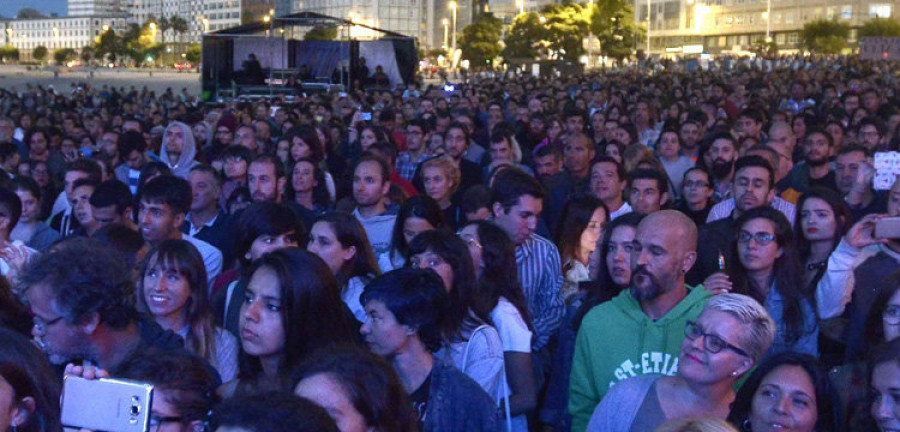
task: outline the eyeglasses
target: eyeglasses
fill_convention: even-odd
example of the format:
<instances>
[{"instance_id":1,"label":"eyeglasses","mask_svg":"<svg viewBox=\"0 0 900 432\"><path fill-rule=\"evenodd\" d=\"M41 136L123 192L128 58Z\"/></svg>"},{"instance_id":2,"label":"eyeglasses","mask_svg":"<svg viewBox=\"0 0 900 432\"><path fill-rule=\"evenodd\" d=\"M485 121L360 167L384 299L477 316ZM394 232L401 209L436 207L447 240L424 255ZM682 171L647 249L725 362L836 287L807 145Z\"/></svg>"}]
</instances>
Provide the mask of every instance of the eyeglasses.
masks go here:
<instances>
[{"instance_id":1,"label":"eyeglasses","mask_svg":"<svg viewBox=\"0 0 900 432\"><path fill-rule=\"evenodd\" d=\"M162 424L167 423L179 423L184 421L184 417L176 416L158 416L152 415L149 419L149 430L154 432L158 431Z\"/></svg>"},{"instance_id":2,"label":"eyeglasses","mask_svg":"<svg viewBox=\"0 0 900 432\"><path fill-rule=\"evenodd\" d=\"M62 315L49 321L44 322L46 321L36 316L33 319L34 327L40 335L45 335L47 328L57 323L63 319Z\"/></svg>"},{"instance_id":3,"label":"eyeglasses","mask_svg":"<svg viewBox=\"0 0 900 432\"><path fill-rule=\"evenodd\" d=\"M882 317L885 323L891 325L896 325L900 324L900 306L888 306L885 310Z\"/></svg>"},{"instance_id":4,"label":"eyeglasses","mask_svg":"<svg viewBox=\"0 0 900 432\"><path fill-rule=\"evenodd\" d=\"M479 243L473 235L469 234L465 234L461 232L457 232L457 236L461 238L466 244L470 246L474 246L480 249L482 249L483 246Z\"/></svg>"},{"instance_id":5,"label":"eyeglasses","mask_svg":"<svg viewBox=\"0 0 900 432\"><path fill-rule=\"evenodd\" d=\"M755 240L758 244L762 246L766 246L773 242L776 238L774 234L766 233L764 232L750 233L746 231L740 231L736 236L737 242L744 244L750 242L751 238Z\"/></svg>"},{"instance_id":6,"label":"eyeglasses","mask_svg":"<svg viewBox=\"0 0 900 432\"><path fill-rule=\"evenodd\" d=\"M718 353L727 348L740 355L750 357L745 351L727 342L718 336L704 332L702 328L693 321L686 321L685 330L685 337L692 341L693 341L702 336L703 338L703 346L705 350L711 353Z\"/></svg>"},{"instance_id":7,"label":"eyeglasses","mask_svg":"<svg viewBox=\"0 0 900 432\"><path fill-rule=\"evenodd\" d=\"M696 187L701 188L705 188L709 187L709 183L708 182L696 181L697 182L688 180L683 182L683 187L686 188L692 188Z\"/></svg>"}]
</instances>

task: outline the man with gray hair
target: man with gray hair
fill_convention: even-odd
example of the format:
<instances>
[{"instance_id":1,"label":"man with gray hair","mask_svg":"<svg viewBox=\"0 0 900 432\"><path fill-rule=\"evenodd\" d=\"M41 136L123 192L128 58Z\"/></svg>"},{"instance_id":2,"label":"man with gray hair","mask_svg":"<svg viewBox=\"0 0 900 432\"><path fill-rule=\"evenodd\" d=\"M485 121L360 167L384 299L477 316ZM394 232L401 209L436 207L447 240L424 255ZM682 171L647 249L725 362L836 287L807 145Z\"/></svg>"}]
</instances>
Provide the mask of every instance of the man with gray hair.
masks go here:
<instances>
[{"instance_id":1,"label":"man with gray hair","mask_svg":"<svg viewBox=\"0 0 900 432\"><path fill-rule=\"evenodd\" d=\"M638 226L631 255L632 274L630 287L611 300L592 309L584 318L576 339L570 383L569 410L572 416L572 431L584 432L592 413L597 405L613 385L628 378L648 374L674 375L677 371L679 354L686 322L697 318L710 294L701 287L693 288L685 285L685 275L695 263L697 256L697 228L691 219L676 210L663 210L648 215Z\"/></svg>"}]
</instances>

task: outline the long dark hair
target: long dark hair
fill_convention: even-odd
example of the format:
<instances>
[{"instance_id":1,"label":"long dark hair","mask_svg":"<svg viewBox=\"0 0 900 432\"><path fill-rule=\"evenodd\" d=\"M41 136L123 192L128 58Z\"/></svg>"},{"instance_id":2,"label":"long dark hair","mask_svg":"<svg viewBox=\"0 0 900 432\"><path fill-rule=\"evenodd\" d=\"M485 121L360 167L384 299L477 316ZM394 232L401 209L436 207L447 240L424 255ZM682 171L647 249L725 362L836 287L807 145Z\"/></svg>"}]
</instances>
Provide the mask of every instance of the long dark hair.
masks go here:
<instances>
[{"instance_id":1,"label":"long dark hair","mask_svg":"<svg viewBox=\"0 0 900 432\"><path fill-rule=\"evenodd\" d=\"M852 212L843 199L838 193L830 189L818 187L814 187L802 195L799 199L796 206L796 213L794 225L797 229L795 235L801 263L804 263L806 259L811 253L811 245L804 235L801 228L802 214L802 208L806 201L811 198L817 198L823 200L833 211L836 223L836 228L831 249L833 251L850 228L854 221Z\"/></svg>"},{"instance_id":2,"label":"long dark hair","mask_svg":"<svg viewBox=\"0 0 900 432\"><path fill-rule=\"evenodd\" d=\"M296 194L293 184L293 172L299 163L304 162L311 164L313 168L313 175L317 184L313 189L312 195L313 200L313 204L323 209L328 209L331 205L331 197L326 184L326 178L325 173L313 159L309 158L301 158L292 163L288 172L288 179L286 185L284 198L289 201L294 201Z\"/></svg>"},{"instance_id":3,"label":"long dark hair","mask_svg":"<svg viewBox=\"0 0 900 432\"><path fill-rule=\"evenodd\" d=\"M587 294L578 310L573 318L572 324L573 330L578 330L584 317L593 307L614 297L627 287L617 286L611 276L606 261L608 254L608 248L612 233L617 229L621 227L631 227L636 230L639 224L645 216L634 212L619 216L613 220L606 226L600 246L601 250L599 272L596 281L586 284L587 288Z\"/></svg>"},{"instance_id":4,"label":"long dark hair","mask_svg":"<svg viewBox=\"0 0 900 432\"><path fill-rule=\"evenodd\" d=\"M327 223L343 249L355 246L356 252L353 259L343 265L336 276L339 287L344 287L352 277L373 277L381 274L365 230L357 219L349 213L339 212L329 212L319 217L315 223Z\"/></svg>"},{"instance_id":5,"label":"long dark hair","mask_svg":"<svg viewBox=\"0 0 900 432\"><path fill-rule=\"evenodd\" d=\"M291 165L296 162L292 158L290 149L293 147L293 138L300 138L310 149L310 153L309 158L317 165L323 161L325 157L325 149L319 139L318 134L313 126L304 125L300 125L289 130L285 135L285 139L287 139L289 144L289 150L288 152Z\"/></svg>"},{"instance_id":6,"label":"long dark hair","mask_svg":"<svg viewBox=\"0 0 900 432\"><path fill-rule=\"evenodd\" d=\"M773 273L775 282L774 287L780 294L784 302L783 320L786 330L784 335L786 341L795 341L803 335L804 329L804 319L802 309L802 302L809 299L810 295L802 283L797 249L794 242L794 236L790 223L782 213L768 206L762 206L744 212L735 222L736 231L741 229L745 224L754 219L765 219L773 223L774 227L775 241L778 247L782 249L782 255L775 259ZM754 282L749 279L743 265L736 265L732 267L731 276L735 293L747 295L764 304L769 287L754 286ZM736 238L732 241L734 256L739 256L738 245Z\"/></svg>"},{"instance_id":7,"label":"long dark hair","mask_svg":"<svg viewBox=\"0 0 900 432\"><path fill-rule=\"evenodd\" d=\"M808 354L792 352L781 352L760 363L739 390L731 407L727 421L740 428L743 432L751 432L749 421L749 416L752 411L752 407L754 396L765 377L777 368L785 365L801 367L809 377L814 387L818 414L814 430L818 432L833 432L837 430L838 418L838 412L834 397L836 393L833 388L827 372L815 357Z\"/></svg>"},{"instance_id":8,"label":"long dark hair","mask_svg":"<svg viewBox=\"0 0 900 432\"><path fill-rule=\"evenodd\" d=\"M35 401L35 409L24 424L18 426L18 430L24 432L57 432L62 431L60 420L60 406L59 402L61 387L59 378L49 363L45 354L27 338L4 327L0 327L0 362L0 375L11 384L18 400L27 397L33 397Z\"/></svg>"},{"instance_id":9,"label":"long dark hair","mask_svg":"<svg viewBox=\"0 0 900 432\"><path fill-rule=\"evenodd\" d=\"M346 346L335 349L320 350L302 364L293 377L292 383L294 387L304 379L318 375L324 375L337 382L353 406L364 418L367 427L375 430L389 432L413 432L417 430L416 421L416 414L395 371L387 362L371 352L356 347Z\"/></svg>"},{"instance_id":10,"label":"long dark hair","mask_svg":"<svg viewBox=\"0 0 900 432\"><path fill-rule=\"evenodd\" d=\"M445 229L447 225L439 205L434 199L424 194L408 198L402 205L396 218L391 239L390 252L389 257L393 257L395 253L401 256L406 256L409 245L407 243L403 234L403 227L406 220L413 217L423 219L427 221L436 229Z\"/></svg>"},{"instance_id":11,"label":"long dark hair","mask_svg":"<svg viewBox=\"0 0 900 432\"><path fill-rule=\"evenodd\" d=\"M348 343L353 340L350 326L345 318L344 305L340 297L336 279L327 265L318 256L295 247L291 247L269 253L254 262L249 275L253 274L262 268L268 268L277 276L282 306L281 314L285 337L283 370L279 371L279 375L285 375L315 350L336 344ZM262 369L258 358L247 354L242 351L239 358L241 379L254 379L260 376ZM249 276L244 283L249 283Z\"/></svg>"},{"instance_id":12,"label":"long dark hair","mask_svg":"<svg viewBox=\"0 0 900 432\"><path fill-rule=\"evenodd\" d=\"M445 261L453 270L453 283L449 293L449 309L444 323L444 336L451 341L465 339L462 335L472 323L470 314L474 314L477 319L488 324L492 322L489 315L491 311L483 302L477 301L478 295L474 266L466 243L456 235L448 232L434 230L421 233L414 238L410 244L407 256L407 265L411 265L411 256L431 251Z\"/></svg>"},{"instance_id":13,"label":"long dark hair","mask_svg":"<svg viewBox=\"0 0 900 432\"><path fill-rule=\"evenodd\" d=\"M475 225L482 252L482 258L484 269L481 277L478 282L480 294L477 299L485 303L483 307L492 310L496 307L500 297L503 297L516 308L529 328L533 328L530 314L527 308L527 303L518 279L517 263L515 253L515 246L508 234L496 225L486 221L476 221L469 224Z\"/></svg>"},{"instance_id":14,"label":"long dark hair","mask_svg":"<svg viewBox=\"0 0 900 432\"><path fill-rule=\"evenodd\" d=\"M602 208L605 215L605 221L609 220L609 212L605 205L599 200L589 195L581 195L570 199L565 205L561 214L558 225L556 228L556 244L558 245L562 263L564 265L569 261L577 258L577 253L580 246L582 233L586 230L591 218L593 214L598 208Z\"/></svg>"},{"instance_id":15,"label":"long dark hair","mask_svg":"<svg viewBox=\"0 0 900 432\"><path fill-rule=\"evenodd\" d=\"M887 341L885 340L883 318L884 313L890 300L900 289L900 271L896 271L885 278L877 289L877 295L873 301L866 319L864 330L863 345L857 352L858 360L863 360L869 351L869 348L873 348Z\"/></svg>"}]
</instances>

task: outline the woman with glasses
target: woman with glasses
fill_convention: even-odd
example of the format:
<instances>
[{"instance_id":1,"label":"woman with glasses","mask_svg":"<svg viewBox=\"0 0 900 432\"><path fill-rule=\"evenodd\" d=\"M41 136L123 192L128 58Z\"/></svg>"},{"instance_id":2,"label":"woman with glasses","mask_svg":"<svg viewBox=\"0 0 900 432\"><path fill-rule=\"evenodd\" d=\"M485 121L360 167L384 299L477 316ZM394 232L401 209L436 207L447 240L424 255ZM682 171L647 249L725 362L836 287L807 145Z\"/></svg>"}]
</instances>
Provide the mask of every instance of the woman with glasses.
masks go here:
<instances>
[{"instance_id":1,"label":"woman with glasses","mask_svg":"<svg viewBox=\"0 0 900 432\"><path fill-rule=\"evenodd\" d=\"M154 386L150 410L148 432L203 432L209 413L213 408L218 399L215 392L218 380L201 359L182 351L153 351L137 357L124 364L119 375L123 378L148 383Z\"/></svg>"},{"instance_id":2,"label":"woman with glasses","mask_svg":"<svg viewBox=\"0 0 900 432\"><path fill-rule=\"evenodd\" d=\"M863 341L856 360L830 370L830 376L840 400L843 414L843 426L855 425L868 418L870 389L867 377L868 373L866 361L868 356L877 346L896 340L900 334L900 272L895 272L886 278L877 289L877 294L866 320Z\"/></svg>"},{"instance_id":3,"label":"woman with glasses","mask_svg":"<svg viewBox=\"0 0 900 432\"><path fill-rule=\"evenodd\" d=\"M763 206L746 211L735 221L736 233L734 248L739 264L730 269L731 291L752 297L764 305L778 326L775 339L767 355L785 351L797 351L817 356L819 327L810 294L803 284L794 236L790 224L783 214L769 206Z\"/></svg>"},{"instance_id":4,"label":"woman with glasses","mask_svg":"<svg viewBox=\"0 0 900 432\"><path fill-rule=\"evenodd\" d=\"M687 170L683 176L680 189L681 193L681 198L675 203L675 209L681 212L690 218L699 227L705 224L708 216L713 204L711 200L714 192L712 180L708 171L700 167L695 167Z\"/></svg>"},{"instance_id":5,"label":"woman with glasses","mask_svg":"<svg viewBox=\"0 0 900 432\"><path fill-rule=\"evenodd\" d=\"M879 430L884 432L900 430L900 403L897 396L897 389L900 385L900 340L894 340L879 348L875 353L869 365L869 380L871 384L871 402L870 413Z\"/></svg>"},{"instance_id":6,"label":"woman with glasses","mask_svg":"<svg viewBox=\"0 0 900 432\"><path fill-rule=\"evenodd\" d=\"M735 398L734 388L737 381L762 358L774 338L775 324L764 307L750 297L737 294L721 294L709 300L695 322L686 321L685 335L677 361L677 373L673 376L654 374L637 376L616 384L603 399L594 412L587 429L592 432L651 431L668 420L683 418L712 418L725 419ZM658 359L664 366L677 359Z\"/></svg>"},{"instance_id":7,"label":"woman with glasses","mask_svg":"<svg viewBox=\"0 0 900 432\"><path fill-rule=\"evenodd\" d=\"M570 199L565 205L560 217L555 242L559 248L565 278L560 295L567 303L578 291L578 283L591 280L591 273L589 269L591 257L596 251L605 226L609 219L609 212L604 204L593 196L585 195Z\"/></svg>"},{"instance_id":8,"label":"woman with glasses","mask_svg":"<svg viewBox=\"0 0 900 432\"><path fill-rule=\"evenodd\" d=\"M449 232L433 230L424 232L412 239L408 252L407 266L422 269L428 268L436 272L441 278L449 295L450 304L443 321L442 333L445 340L444 346L434 355L452 364L475 381L498 402L503 395L503 345L490 317L491 310L479 294L475 271L469 250L465 242L454 234Z\"/></svg>"},{"instance_id":9,"label":"woman with glasses","mask_svg":"<svg viewBox=\"0 0 900 432\"><path fill-rule=\"evenodd\" d=\"M511 418L512 431L527 431L527 422L525 417L537 404L537 392L534 374L531 349L533 330L527 304L518 281L515 246L509 236L500 228L494 224L486 221L477 221L467 225L457 234L466 243L474 265L479 287L479 297L491 308L490 317L499 334L503 347L503 355L508 394L500 404L504 407L508 405Z\"/></svg>"},{"instance_id":10,"label":"woman with glasses","mask_svg":"<svg viewBox=\"0 0 900 432\"><path fill-rule=\"evenodd\" d=\"M784 352L775 355L764 361L758 366L741 387L734 401L728 420L743 432L791 431L796 432L832 432L840 430L872 430L870 429L856 429L861 425L856 425L851 429L838 429L837 424L838 412L835 407L833 399L834 393L826 371L812 355L793 352Z\"/></svg>"}]
</instances>

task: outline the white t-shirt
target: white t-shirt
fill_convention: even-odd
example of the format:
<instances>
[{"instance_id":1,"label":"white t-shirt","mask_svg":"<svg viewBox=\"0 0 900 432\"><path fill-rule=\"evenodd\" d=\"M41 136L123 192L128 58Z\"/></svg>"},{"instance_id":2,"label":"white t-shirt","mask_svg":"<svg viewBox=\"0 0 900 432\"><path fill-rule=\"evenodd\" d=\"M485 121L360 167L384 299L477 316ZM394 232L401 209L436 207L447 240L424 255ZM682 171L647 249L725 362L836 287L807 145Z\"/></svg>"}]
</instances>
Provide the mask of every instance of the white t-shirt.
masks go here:
<instances>
[{"instance_id":1,"label":"white t-shirt","mask_svg":"<svg viewBox=\"0 0 900 432\"><path fill-rule=\"evenodd\" d=\"M498 303L489 315L499 334L504 352L530 353L533 335L519 312L511 302L501 296ZM512 430L516 432L528 432L527 417L523 414L511 418ZM512 394L506 379L505 394ZM500 394L498 400L504 397ZM505 424L505 412L503 415Z\"/></svg>"}]
</instances>

